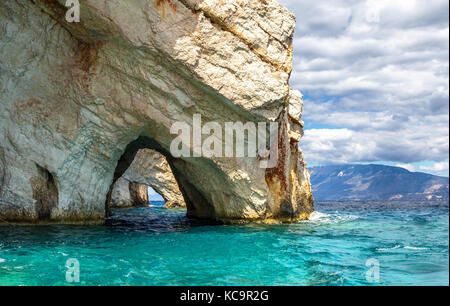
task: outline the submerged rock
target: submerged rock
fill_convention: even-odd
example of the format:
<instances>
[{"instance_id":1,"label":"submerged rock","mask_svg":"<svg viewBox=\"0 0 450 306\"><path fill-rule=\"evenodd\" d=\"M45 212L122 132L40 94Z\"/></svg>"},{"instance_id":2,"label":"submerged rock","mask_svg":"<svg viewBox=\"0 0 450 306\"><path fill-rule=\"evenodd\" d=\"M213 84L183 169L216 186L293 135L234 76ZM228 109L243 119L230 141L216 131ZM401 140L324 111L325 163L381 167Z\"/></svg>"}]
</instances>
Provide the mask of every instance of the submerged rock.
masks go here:
<instances>
[{"instance_id":1,"label":"submerged rock","mask_svg":"<svg viewBox=\"0 0 450 306\"><path fill-rule=\"evenodd\" d=\"M113 185L128 169L139 149L153 149L164 155L171 167L187 206L187 216L233 222L248 221L294 221L307 218L314 209L309 178L298 143L303 133L301 94L288 88L292 64L292 40L295 23L295 17L275 1L194 0L134 1L111 0L107 1L91 0L81 1L81 18L79 23L68 23L65 18L67 9L63 0L0 1L0 220L7 222L102 222L108 213ZM194 114L200 114L204 122L279 122L279 158L275 169L259 168L259 158L174 158L170 153L170 144L176 136L169 132L174 122L185 122L192 127Z\"/></svg>"}]
</instances>

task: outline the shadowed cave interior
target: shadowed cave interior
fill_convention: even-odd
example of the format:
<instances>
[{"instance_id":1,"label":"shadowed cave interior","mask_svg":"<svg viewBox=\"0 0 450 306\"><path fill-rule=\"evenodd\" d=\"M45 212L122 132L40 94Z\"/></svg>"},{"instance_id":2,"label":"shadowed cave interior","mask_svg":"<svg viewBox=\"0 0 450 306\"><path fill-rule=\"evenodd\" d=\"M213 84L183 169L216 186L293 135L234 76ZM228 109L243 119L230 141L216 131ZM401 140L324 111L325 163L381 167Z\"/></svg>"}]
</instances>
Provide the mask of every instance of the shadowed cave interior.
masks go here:
<instances>
[{"instance_id":1,"label":"shadowed cave interior","mask_svg":"<svg viewBox=\"0 0 450 306\"><path fill-rule=\"evenodd\" d=\"M38 221L49 221L51 218L51 213L53 208L57 206L58 202L58 189L56 183L52 174L46 169L36 164L38 171L38 176L32 179L32 183L33 197L36 200L35 205L35 210L37 215Z\"/></svg>"},{"instance_id":2,"label":"shadowed cave interior","mask_svg":"<svg viewBox=\"0 0 450 306\"><path fill-rule=\"evenodd\" d=\"M181 194L186 204L187 212L188 216L193 215L189 213L196 210L199 204L202 205L203 211L205 205L210 206L197 189L180 173L174 163L183 164L182 160L173 158L171 154L165 150L153 139L145 136L141 136L129 144L120 158L115 169L113 180L109 190L105 204L106 217L111 217L111 212L112 194L116 184L120 178L123 178L125 173L132 164L140 150L149 149L153 150L161 154L166 160L175 179L178 184ZM129 181L128 185L130 200L134 207L138 207L149 206L151 200L155 198L155 195L160 195L156 197L163 200L163 195L155 191L150 185Z\"/></svg>"}]
</instances>

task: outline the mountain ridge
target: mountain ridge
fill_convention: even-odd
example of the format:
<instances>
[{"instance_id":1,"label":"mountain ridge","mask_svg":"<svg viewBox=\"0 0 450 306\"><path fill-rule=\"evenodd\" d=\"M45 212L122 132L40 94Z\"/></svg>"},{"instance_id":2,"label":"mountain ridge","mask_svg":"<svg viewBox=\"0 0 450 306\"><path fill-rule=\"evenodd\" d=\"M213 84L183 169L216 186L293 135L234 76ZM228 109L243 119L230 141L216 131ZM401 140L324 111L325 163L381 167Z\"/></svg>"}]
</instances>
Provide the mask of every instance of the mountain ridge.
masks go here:
<instances>
[{"instance_id":1,"label":"mountain ridge","mask_svg":"<svg viewBox=\"0 0 450 306\"><path fill-rule=\"evenodd\" d=\"M397 167L373 164L367 165L335 165L311 167L311 181L313 194L316 200L320 201L363 200L442 200L440 201L449 200L449 178L418 172L411 172L406 169Z\"/></svg>"}]
</instances>

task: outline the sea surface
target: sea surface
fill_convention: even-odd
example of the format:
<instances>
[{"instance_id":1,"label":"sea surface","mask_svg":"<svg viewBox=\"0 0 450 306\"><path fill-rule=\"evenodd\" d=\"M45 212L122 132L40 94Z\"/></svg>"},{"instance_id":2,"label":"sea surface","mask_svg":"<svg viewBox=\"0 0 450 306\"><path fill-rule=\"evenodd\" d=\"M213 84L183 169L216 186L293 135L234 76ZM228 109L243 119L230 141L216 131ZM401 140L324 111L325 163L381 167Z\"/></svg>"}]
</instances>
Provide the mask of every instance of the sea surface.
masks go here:
<instances>
[{"instance_id":1,"label":"sea surface","mask_svg":"<svg viewBox=\"0 0 450 306\"><path fill-rule=\"evenodd\" d=\"M0 285L231 285L330 285L334 286L369 285L449 285L449 204L441 202L319 202L310 221L287 225L204 226L187 219L183 210L167 210L161 207L155 207L115 211L113 216L105 226L20 226L6 225L0 226Z\"/></svg>"}]
</instances>

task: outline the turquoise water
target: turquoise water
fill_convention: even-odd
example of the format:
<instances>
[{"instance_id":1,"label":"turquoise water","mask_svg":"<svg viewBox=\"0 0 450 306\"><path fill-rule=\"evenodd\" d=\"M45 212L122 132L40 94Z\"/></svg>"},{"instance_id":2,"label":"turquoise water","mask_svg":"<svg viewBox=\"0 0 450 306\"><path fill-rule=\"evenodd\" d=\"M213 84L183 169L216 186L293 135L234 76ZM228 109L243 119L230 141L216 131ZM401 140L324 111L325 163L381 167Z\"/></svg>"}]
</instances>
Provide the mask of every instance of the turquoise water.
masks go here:
<instances>
[{"instance_id":1,"label":"turquoise water","mask_svg":"<svg viewBox=\"0 0 450 306\"><path fill-rule=\"evenodd\" d=\"M184 218L184 211L171 211L156 207L117 211L106 226L83 227L79 226L0 226L0 285L78 285L66 281L66 262L70 257L78 260L80 267L80 285L445 285L449 286L449 203L364 202L316 203L316 210L311 221L290 225L203 226ZM376 260L379 264L379 283L372 283L373 279L366 279L366 263L368 259Z\"/></svg>"}]
</instances>

